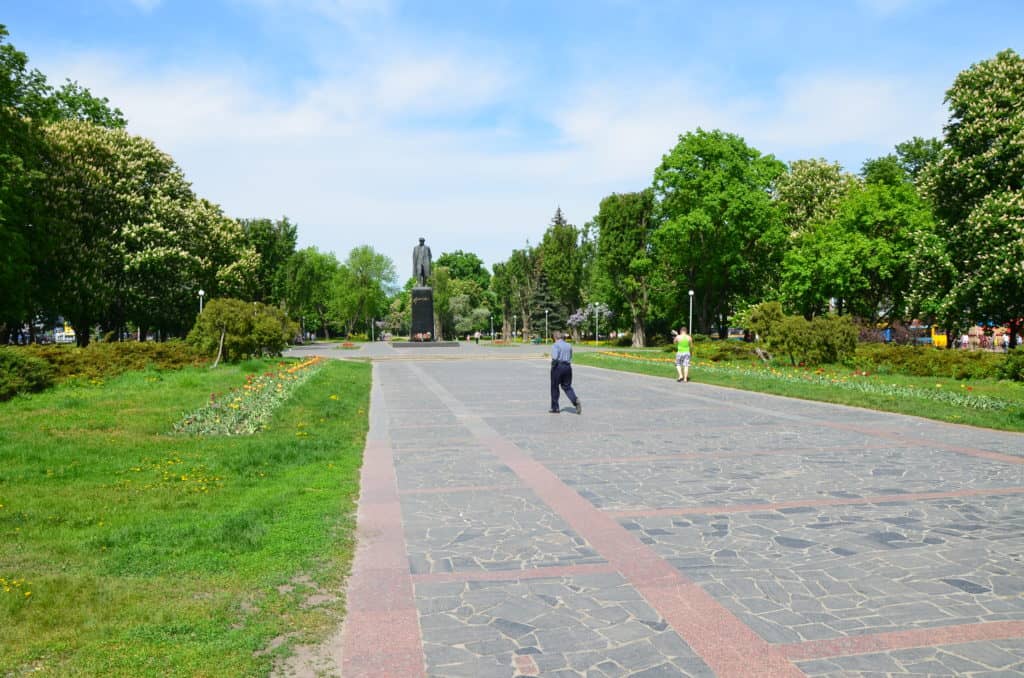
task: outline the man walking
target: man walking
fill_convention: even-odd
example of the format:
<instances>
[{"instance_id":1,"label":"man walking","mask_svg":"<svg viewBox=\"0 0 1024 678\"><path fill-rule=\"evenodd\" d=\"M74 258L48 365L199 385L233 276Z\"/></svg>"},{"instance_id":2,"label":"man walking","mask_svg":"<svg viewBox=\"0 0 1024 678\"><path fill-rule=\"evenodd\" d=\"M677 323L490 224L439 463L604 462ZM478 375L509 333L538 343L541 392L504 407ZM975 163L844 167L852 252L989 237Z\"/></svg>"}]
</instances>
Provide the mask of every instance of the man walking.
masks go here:
<instances>
[{"instance_id":1,"label":"man walking","mask_svg":"<svg viewBox=\"0 0 1024 678\"><path fill-rule=\"evenodd\" d=\"M563 390L574 406L577 414L581 414L582 410L580 401L572 387L572 346L564 340L562 332L556 331L552 334L555 341L552 347L551 356L551 371L550 375L551 397L551 404L550 413L559 413L559 387Z\"/></svg>"}]
</instances>

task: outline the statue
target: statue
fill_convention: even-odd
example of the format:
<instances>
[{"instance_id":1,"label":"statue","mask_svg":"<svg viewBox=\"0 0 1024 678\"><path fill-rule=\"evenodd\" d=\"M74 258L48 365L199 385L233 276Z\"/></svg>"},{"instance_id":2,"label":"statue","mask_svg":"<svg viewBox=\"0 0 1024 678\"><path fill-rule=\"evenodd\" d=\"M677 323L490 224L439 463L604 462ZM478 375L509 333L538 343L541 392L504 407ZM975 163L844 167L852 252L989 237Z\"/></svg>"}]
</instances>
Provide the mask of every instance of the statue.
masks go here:
<instances>
[{"instance_id":1,"label":"statue","mask_svg":"<svg viewBox=\"0 0 1024 678\"><path fill-rule=\"evenodd\" d=\"M418 246L414 247L413 256L413 277L416 278L419 287L425 287L431 272L431 251L429 247L425 245L425 238L420 237Z\"/></svg>"}]
</instances>

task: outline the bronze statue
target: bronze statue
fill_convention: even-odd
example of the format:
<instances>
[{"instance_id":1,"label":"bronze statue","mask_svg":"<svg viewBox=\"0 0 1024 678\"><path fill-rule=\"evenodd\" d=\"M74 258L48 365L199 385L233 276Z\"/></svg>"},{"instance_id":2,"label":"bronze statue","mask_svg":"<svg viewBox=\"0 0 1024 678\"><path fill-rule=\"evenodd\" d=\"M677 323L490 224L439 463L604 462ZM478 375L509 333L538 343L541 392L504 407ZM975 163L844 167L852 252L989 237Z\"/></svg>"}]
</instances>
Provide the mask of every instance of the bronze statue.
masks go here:
<instances>
[{"instance_id":1,"label":"bronze statue","mask_svg":"<svg viewBox=\"0 0 1024 678\"><path fill-rule=\"evenodd\" d=\"M425 287L429 278L431 271L431 264L432 260L430 247L425 245L425 238L420 237L418 246L414 247L413 256L413 277L416 278L419 287Z\"/></svg>"}]
</instances>

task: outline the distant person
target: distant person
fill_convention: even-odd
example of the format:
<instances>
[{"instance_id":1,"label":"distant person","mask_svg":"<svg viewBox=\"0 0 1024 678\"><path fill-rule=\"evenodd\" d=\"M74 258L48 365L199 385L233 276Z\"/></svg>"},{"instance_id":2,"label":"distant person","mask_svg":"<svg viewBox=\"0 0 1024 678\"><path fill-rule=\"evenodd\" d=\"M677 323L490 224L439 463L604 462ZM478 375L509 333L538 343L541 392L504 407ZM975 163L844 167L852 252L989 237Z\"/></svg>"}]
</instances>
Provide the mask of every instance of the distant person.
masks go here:
<instances>
[{"instance_id":1,"label":"distant person","mask_svg":"<svg viewBox=\"0 0 1024 678\"><path fill-rule=\"evenodd\" d=\"M688 382L688 373L690 364L692 348L692 339L688 332L688 328L683 326L678 333L675 333L675 341L677 348L675 364L678 377L676 382Z\"/></svg>"},{"instance_id":2,"label":"distant person","mask_svg":"<svg viewBox=\"0 0 1024 678\"><path fill-rule=\"evenodd\" d=\"M572 371L571 364L573 351L571 345L564 340L562 332L556 330L553 335L555 342L552 347L551 356L550 388L551 396L551 406L549 412L553 414L560 412L559 403L559 388L561 388L574 406L577 414L582 414L581 402L572 386Z\"/></svg>"},{"instance_id":3,"label":"distant person","mask_svg":"<svg viewBox=\"0 0 1024 678\"><path fill-rule=\"evenodd\" d=\"M474 334L474 339L476 344L479 345L481 336L481 333L478 329Z\"/></svg>"}]
</instances>

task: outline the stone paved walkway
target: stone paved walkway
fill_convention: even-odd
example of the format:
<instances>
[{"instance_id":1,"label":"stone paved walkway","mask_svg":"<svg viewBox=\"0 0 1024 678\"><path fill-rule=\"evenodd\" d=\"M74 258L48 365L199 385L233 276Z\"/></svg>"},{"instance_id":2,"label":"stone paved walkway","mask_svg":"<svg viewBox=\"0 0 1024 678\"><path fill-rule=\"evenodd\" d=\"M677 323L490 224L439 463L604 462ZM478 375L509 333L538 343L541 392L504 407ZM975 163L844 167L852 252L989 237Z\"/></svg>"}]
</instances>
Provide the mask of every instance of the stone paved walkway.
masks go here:
<instances>
[{"instance_id":1,"label":"stone paved walkway","mask_svg":"<svg viewBox=\"0 0 1024 678\"><path fill-rule=\"evenodd\" d=\"M375 358L370 430L362 475L357 551L343 636L343 676L591 677L620 676L1024 676L1024 437L894 415L582 367L573 368L585 412L578 417L565 399L561 415L547 414L548 366L541 348L394 349L385 345L362 349Z\"/></svg>"}]
</instances>

